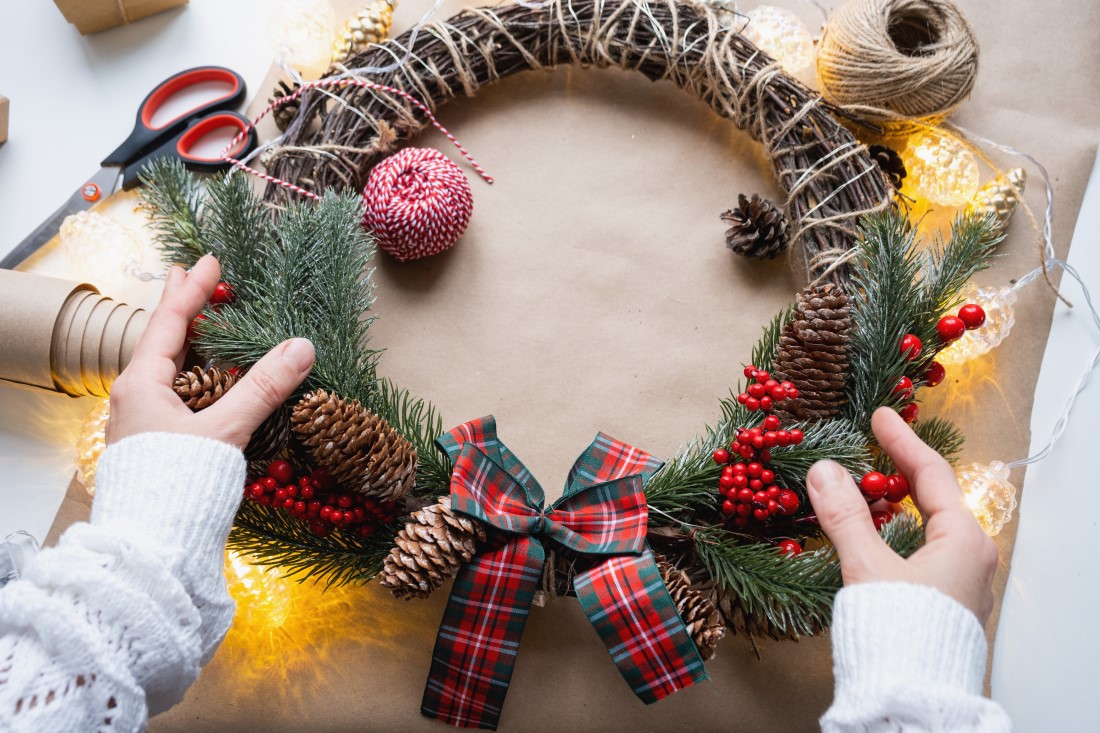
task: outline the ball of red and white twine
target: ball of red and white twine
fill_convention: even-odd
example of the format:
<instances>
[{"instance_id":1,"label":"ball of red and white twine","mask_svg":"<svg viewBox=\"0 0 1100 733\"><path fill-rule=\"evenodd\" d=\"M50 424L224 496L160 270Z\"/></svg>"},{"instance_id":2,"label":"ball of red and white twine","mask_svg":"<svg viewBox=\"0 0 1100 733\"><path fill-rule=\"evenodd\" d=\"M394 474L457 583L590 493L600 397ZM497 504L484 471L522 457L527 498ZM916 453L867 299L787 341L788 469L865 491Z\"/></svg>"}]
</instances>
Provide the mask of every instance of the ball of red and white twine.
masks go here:
<instances>
[{"instance_id":1,"label":"ball of red and white twine","mask_svg":"<svg viewBox=\"0 0 1100 733\"><path fill-rule=\"evenodd\" d=\"M472 192L466 177L458 166L438 150L421 148L405 148L377 164L371 172L363 192L365 207L363 225L375 235L381 248L399 261L407 261L435 254L451 247L466 229L472 212Z\"/></svg>"}]
</instances>

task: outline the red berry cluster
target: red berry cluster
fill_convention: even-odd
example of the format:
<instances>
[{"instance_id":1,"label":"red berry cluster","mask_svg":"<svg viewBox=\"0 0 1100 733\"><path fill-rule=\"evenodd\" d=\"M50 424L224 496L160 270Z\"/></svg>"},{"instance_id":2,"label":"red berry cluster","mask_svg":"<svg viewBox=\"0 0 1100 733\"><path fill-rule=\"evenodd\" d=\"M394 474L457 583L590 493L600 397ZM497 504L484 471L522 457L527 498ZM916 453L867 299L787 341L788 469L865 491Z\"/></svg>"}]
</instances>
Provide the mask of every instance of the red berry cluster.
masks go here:
<instances>
[{"instance_id":1,"label":"red berry cluster","mask_svg":"<svg viewBox=\"0 0 1100 733\"><path fill-rule=\"evenodd\" d=\"M883 499L891 503L898 503L904 500L910 493L910 487L906 478L900 474L892 474L888 476L878 471L867 472L860 480L859 485L861 492L870 503ZM881 510L872 512L872 516L876 529L880 529L894 516L890 511Z\"/></svg>"},{"instance_id":2,"label":"red berry cluster","mask_svg":"<svg viewBox=\"0 0 1100 733\"><path fill-rule=\"evenodd\" d=\"M783 430L778 416L769 413L758 427L740 428L729 449L721 448L714 452L713 460L723 467L719 480L719 493L722 500L721 511L731 526L737 529L745 529L752 520L763 522L776 515L790 515L797 511L801 501L796 492L777 486L775 472L766 466L771 459L771 449L778 446L798 445L804 438L801 429ZM798 390L789 382L781 383L771 378L767 372L750 365L745 370L745 375L752 381L745 392L738 395L737 399L751 411L770 411L778 401L798 397Z\"/></svg>"},{"instance_id":3,"label":"red berry cluster","mask_svg":"<svg viewBox=\"0 0 1100 733\"><path fill-rule=\"evenodd\" d=\"M963 336L967 330L980 328L986 320L986 315L983 309L977 304L966 304L960 308L957 316L945 316L938 321L937 331L942 341L947 344Z\"/></svg>"},{"instance_id":4,"label":"red berry cluster","mask_svg":"<svg viewBox=\"0 0 1100 733\"><path fill-rule=\"evenodd\" d=\"M364 538L372 536L379 526L391 523L400 511L394 501L381 502L357 493L338 491L332 479L321 469L317 469L309 476L296 476L289 461L277 460L269 464L266 475L246 486L245 497L260 504L283 508L292 516L305 521L314 534L325 537L335 528L355 531Z\"/></svg>"},{"instance_id":5,"label":"red berry cluster","mask_svg":"<svg viewBox=\"0 0 1100 733\"><path fill-rule=\"evenodd\" d=\"M218 306L231 303L235 300L235 296L232 286L222 281L217 284L208 302L216 311ZM197 335L197 326L201 321L206 320L206 316L200 312L188 326L187 331L187 338L189 341L194 340Z\"/></svg>"}]
</instances>

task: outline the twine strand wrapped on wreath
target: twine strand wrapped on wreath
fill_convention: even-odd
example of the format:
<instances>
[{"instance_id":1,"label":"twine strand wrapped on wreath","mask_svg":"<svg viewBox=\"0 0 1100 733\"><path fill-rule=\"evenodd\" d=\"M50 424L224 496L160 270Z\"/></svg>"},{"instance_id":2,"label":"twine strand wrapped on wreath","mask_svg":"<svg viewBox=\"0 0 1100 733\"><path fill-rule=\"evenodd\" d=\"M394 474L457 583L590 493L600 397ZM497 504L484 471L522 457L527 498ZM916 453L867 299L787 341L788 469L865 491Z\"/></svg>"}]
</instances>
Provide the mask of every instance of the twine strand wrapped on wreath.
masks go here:
<instances>
[{"instance_id":1,"label":"twine strand wrapped on wreath","mask_svg":"<svg viewBox=\"0 0 1100 733\"><path fill-rule=\"evenodd\" d=\"M421 99L432 109L455 96L473 96L482 85L519 72L568 64L639 71L651 80L669 80L697 97L760 141L774 168L793 224L793 241L801 245L803 268L810 280L826 274L838 284L848 279L843 257L855 239L858 218L891 206L891 187L860 143L830 114L837 111L780 69L778 64L736 32L720 24L713 10L674 0L650 3L639 0L561 0L539 8L519 6L472 9L369 49L345 62L348 68L378 67L390 60L408 55L408 63L370 80ZM273 176L289 180L309 180L316 189L362 187L374 163L424 127L426 116L405 98L378 88L350 87L304 93L298 116L288 129L284 147L272 150L268 158ZM285 202L288 193L269 186L267 200Z\"/></svg>"}]
</instances>

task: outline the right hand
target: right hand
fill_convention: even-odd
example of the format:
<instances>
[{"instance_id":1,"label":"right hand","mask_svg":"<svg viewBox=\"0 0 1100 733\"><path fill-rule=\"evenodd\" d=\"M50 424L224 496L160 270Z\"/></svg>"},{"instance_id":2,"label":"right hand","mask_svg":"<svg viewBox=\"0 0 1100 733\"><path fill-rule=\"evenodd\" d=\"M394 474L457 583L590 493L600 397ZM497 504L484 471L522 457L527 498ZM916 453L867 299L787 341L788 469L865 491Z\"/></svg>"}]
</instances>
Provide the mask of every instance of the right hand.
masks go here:
<instances>
[{"instance_id":1,"label":"right hand","mask_svg":"<svg viewBox=\"0 0 1100 733\"><path fill-rule=\"evenodd\" d=\"M992 583L998 556L996 544L984 533L965 503L954 473L947 461L920 440L894 410L880 407L872 416L872 428L879 443L911 485L913 498L925 519L926 544L906 560L892 551L875 529L866 501L846 470L834 461L818 461L806 476L808 493L822 527L836 548L845 585L869 582L895 581L931 586L951 597L973 612L984 625L993 607Z\"/></svg>"}]
</instances>

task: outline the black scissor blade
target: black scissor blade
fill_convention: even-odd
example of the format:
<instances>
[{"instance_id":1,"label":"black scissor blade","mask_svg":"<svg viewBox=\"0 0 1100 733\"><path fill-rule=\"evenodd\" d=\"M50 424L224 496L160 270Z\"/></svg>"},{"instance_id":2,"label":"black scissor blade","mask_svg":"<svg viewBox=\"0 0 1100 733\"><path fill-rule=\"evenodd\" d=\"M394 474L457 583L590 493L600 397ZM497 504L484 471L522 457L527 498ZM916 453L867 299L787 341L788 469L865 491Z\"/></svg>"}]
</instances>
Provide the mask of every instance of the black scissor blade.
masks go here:
<instances>
[{"instance_id":1,"label":"black scissor blade","mask_svg":"<svg viewBox=\"0 0 1100 733\"><path fill-rule=\"evenodd\" d=\"M61 224L67 216L88 209L106 198L116 190L120 172L117 167L103 168L71 196L65 204L44 221L27 237L0 261L0 269L13 269L29 257L54 237L58 232ZM84 196L84 189L92 184L97 185L101 193L95 201L88 201Z\"/></svg>"}]
</instances>

